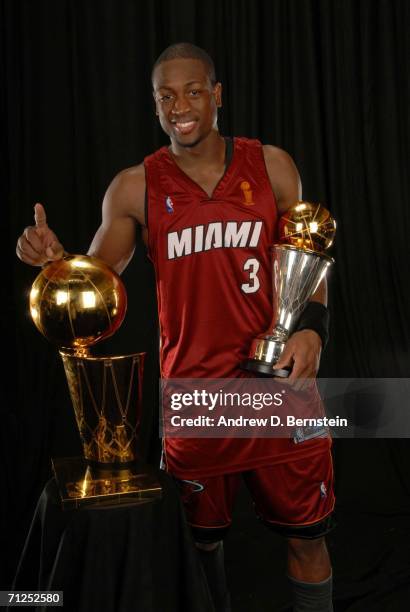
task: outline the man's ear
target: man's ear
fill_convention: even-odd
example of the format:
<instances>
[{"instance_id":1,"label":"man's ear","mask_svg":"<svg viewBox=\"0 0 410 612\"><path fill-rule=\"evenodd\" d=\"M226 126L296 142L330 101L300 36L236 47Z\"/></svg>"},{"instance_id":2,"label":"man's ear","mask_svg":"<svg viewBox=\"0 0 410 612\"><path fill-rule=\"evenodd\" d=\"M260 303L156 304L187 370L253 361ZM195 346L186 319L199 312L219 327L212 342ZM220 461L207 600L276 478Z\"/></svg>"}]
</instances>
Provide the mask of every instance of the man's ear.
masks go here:
<instances>
[{"instance_id":1,"label":"man's ear","mask_svg":"<svg viewBox=\"0 0 410 612\"><path fill-rule=\"evenodd\" d=\"M219 82L217 82L214 87L213 92L215 97L216 105L219 108L223 107L222 106L222 84Z\"/></svg>"},{"instance_id":2,"label":"man's ear","mask_svg":"<svg viewBox=\"0 0 410 612\"><path fill-rule=\"evenodd\" d=\"M155 96L155 92L153 90L152 94L154 102L155 113L158 117L159 113L157 108L157 104Z\"/></svg>"}]
</instances>

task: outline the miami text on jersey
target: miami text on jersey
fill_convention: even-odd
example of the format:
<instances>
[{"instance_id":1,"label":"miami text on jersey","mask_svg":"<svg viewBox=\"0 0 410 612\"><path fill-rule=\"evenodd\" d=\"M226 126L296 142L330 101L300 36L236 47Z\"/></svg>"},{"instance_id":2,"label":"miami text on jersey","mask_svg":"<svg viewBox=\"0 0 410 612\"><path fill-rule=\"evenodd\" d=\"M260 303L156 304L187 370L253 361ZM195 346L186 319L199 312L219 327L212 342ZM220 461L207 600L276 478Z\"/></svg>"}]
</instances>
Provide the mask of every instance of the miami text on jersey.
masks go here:
<instances>
[{"instance_id":1,"label":"miami text on jersey","mask_svg":"<svg viewBox=\"0 0 410 612\"><path fill-rule=\"evenodd\" d=\"M239 222L235 221L219 222L213 222L192 227L188 227L178 231L169 232L167 235L168 241L168 258L169 260L213 249L226 248L234 248L257 247L263 225L263 221L247 221Z\"/></svg>"}]
</instances>

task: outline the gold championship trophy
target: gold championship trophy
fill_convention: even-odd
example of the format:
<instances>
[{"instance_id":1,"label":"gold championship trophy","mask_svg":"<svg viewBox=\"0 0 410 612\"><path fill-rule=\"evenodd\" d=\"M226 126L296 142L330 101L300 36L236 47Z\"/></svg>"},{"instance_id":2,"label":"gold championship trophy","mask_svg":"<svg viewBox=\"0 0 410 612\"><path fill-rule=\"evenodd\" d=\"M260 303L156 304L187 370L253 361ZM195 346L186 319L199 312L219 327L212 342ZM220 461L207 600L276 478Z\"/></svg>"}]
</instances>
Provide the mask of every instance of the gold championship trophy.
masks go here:
<instances>
[{"instance_id":1,"label":"gold championship trophy","mask_svg":"<svg viewBox=\"0 0 410 612\"><path fill-rule=\"evenodd\" d=\"M33 283L30 295L30 312L36 326L47 339L59 346L82 443L84 457L53 459L53 468L64 508L89 504L108 504L155 499L161 495L161 487L152 469L142 464L138 449L138 442L142 413L142 383L145 352L122 356L96 357L90 356L89 347L115 333L125 317L127 301L126 290L119 276L105 263L93 257L74 255L67 255L63 259L46 265Z\"/></svg>"},{"instance_id":2,"label":"gold championship trophy","mask_svg":"<svg viewBox=\"0 0 410 612\"><path fill-rule=\"evenodd\" d=\"M262 376L287 377L290 372L286 369L272 370L274 364L278 362L289 336L295 331L300 316L307 303L334 262L324 251L331 246L336 229L335 221L327 209L318 204L306 202L297 202L279 220L279 243L271 246L273 283L273 319L268 331L253 340L248 359L241 364L242 368Z\"/></svg>"}]
</instances>

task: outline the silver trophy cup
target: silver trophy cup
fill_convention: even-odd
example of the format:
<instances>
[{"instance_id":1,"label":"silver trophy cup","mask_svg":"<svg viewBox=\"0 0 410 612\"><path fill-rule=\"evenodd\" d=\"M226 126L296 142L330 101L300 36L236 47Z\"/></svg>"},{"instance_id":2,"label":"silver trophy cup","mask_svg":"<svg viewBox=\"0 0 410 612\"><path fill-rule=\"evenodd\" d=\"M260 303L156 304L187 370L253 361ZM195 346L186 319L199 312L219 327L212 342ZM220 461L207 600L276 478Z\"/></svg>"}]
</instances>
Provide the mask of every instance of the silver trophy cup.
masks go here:
<instances>
[{"instance_id":1,"label":"silver trophy cup","mask_svg":"<svg viewBox=\"0 0 410 612\"><path fill-rule=\"evenodd\" d=\"M320 205L307 202L297 202L281 219L279 223L280 243L271 246L273 286L273 319L268 331L252 340L249 358L241 364L242 368L262 376L288 377L291 368L273 370L273 366L278 362L288 338L296 328L300 316L307 303L315 292L334 260L323 252L332 244L336 225L328 210Z\"/></svg>"},{"instance_id":2,"label":"silver trophy cup","mask_svg":"<svg viewBox=\"0 0 410 612\"><path fill-rule=\"evenodd\" d=\"M286 342L296 326L301 312L334 261L326 255L299 249L292 245L279 245L272 246L273 294L273 310L274 314L272 327L270 331L254 339L251 346L249 359L243 364L244 368L260 375L286 377L290 374L288 369L273 370L273 366L279 359L282 353Z\"/></svg>"}]
</instances>

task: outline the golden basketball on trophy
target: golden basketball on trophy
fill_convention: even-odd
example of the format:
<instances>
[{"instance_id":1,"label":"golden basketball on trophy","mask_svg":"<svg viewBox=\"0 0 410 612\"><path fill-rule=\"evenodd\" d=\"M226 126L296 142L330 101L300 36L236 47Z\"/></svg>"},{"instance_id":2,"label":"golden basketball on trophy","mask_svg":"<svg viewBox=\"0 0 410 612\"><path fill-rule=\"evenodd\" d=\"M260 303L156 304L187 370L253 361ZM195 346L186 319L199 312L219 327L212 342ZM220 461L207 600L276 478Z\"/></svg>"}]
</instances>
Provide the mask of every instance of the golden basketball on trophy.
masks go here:
<instances>
[{"instance_id":1,"label":"golden basketball on trophy","mask_svg":"<svg viewBox=\"0 0 410 612\"><path fill-rule=\"evenodd\" d=\"M30 312L36 327L51 342L66 349L85 349L114 334L123 322L127 306L127 296L125 288L119 276L107 265L97 258L79 255L68 255L62 259L47 265L35 279L30 294Z\"/></svg>"},{"instance_id":2,"label":"golden basketball on trophy","mask_svg":"<svg viewBox=\"0 0 410 612\"><path fill-rule=\"evenodd\" d=\"M92 357L90 347L115 333L124 320L127 304L126 290L119 276L106 264L97 258L79 255L67 255L63 259L46 265L34 281L30 294L30 312L36 326L45 337L59 347L63 362L83 448L83 457L53 459L53 467L64 507L95 503L118 503L135 499L152 499L160 496L161 488L156 478L147 466L142 466L138 442L142 417L142 383L145 352L122 356Z\"/></svg>"},{"instance_id":3,"label":"golden basketball on trophy","mask_svg":"<svg viewBox=\"0 0 410 612\"><path fill-rule=\"evenodd\" d=\"M297 202L279 219L279 240L281 244L288 244L304 250L312 250L319 253L325 251L332 245L336 229L336 223L328 210L321 205L308 202Z\"/></svg>"}]
</instances>

